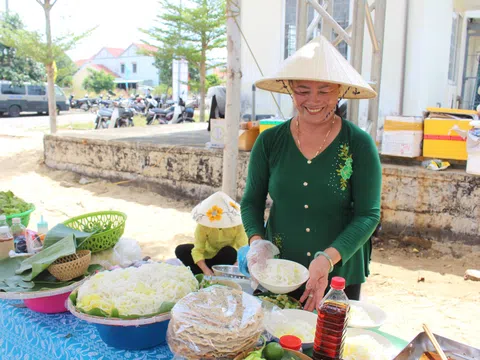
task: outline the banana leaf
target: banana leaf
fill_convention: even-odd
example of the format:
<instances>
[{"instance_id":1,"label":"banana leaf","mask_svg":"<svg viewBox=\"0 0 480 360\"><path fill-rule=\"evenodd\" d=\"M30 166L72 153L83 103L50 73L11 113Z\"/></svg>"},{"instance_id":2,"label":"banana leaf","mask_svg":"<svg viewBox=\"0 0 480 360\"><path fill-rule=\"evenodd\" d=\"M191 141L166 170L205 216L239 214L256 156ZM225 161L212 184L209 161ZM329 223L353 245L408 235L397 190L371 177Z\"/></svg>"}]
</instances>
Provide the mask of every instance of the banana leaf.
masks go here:
<instances>
[{"instance_id":1,"label":"banana leaf","mask_svg":"<svg viewBox=\"0 0 480 360\"><path fill-rule=\"evenodd\" d=\"M44 249L38 253L22 262L20 268L14 272L18 275L22 274L31 269L31 273L24 276L24 280L31 281L42 272L45 270L54 262L59 258L74 254L76 252L75 239L73 234L69 234L61 240L57 242L53 245L46 249Z\"/></svg>"},{"instance_id":2,"label":"banana leaf","mask_svg":"<svg viewBox=\"0 0 480 360\"><path fill-rule=\"evenodd\" d=\"M88 232L84 232L68 227L63 224L58 224L48 231L44 239L43 248L46 249L52 246L63 239L69 235L73 235L76 241L76 247L78 248L90 237L94 234L94 232L90 233Z\"/></svg>"}]
</instances>

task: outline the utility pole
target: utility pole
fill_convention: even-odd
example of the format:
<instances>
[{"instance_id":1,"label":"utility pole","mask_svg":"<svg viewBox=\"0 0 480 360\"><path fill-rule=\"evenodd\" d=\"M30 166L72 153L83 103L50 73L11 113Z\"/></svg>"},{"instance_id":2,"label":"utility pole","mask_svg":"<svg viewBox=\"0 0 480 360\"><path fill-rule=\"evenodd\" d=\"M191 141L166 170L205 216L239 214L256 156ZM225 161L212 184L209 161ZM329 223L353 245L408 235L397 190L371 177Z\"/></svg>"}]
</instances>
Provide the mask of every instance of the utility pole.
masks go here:
<instances>
[{"instance_id":1,"label":"utility pole","mask_svg":"<svg viewBox=\"0 0 480 360\"><path fill-rule=\"evenodd\" d=\"M226 108L225 118L226 124L226 129L225 144L223 156L223 167L222 190L224 192L234 199L237 197L237 175L239 127L241 108L240 109L241 95L241 36L239 26L236 24L241 24L241 0L227 0L227 49L228 53L227 58L227 71Z\"/></svg>"},{"instance_id":2,"label":"utility pole","mask_svg":"<svg viewBox=\"0 0 480 360\"><path fill-rule=\"evenodd\" d=\"M5 0L5 13L8 14L9 10L9 0Z\"/></svg>"}]
</instances>

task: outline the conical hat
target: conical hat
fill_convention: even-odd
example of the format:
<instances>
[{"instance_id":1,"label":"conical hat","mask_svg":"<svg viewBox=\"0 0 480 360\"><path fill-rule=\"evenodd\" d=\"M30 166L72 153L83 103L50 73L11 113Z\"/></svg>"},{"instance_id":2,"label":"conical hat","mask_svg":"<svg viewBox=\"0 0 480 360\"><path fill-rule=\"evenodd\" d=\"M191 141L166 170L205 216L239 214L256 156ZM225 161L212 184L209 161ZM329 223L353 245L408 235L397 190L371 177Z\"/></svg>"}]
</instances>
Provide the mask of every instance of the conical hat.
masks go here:
<instances>
[{"instance_id":1,"label":"conical hat","mask_svg":"<svg viewBox=\"0 0 480 360\"><path fill-rule=\"evenodd\" d=\"M192 218L199 224L213 228L228 228L240 225L242 224L240 209L240 205L223 192L219 191L204 200L192 210Z\"/></svg>"},{"instance_id":2,"label":"conical hat","mask_svg":"<svg viewBox=\"0 0 480 360\"><path fill-rule=\"evenodd\" d=\"M363 99L374 98L377 94L362 77L339 52L324 36L320 35L302 47L283 62L279 70L272 76L260 80L255 83L256 87L264 90L288 94L292 90L284 88L288 84L288 80L304 80L317 81L337 84L341 85L339 93L339 97L350 99Z\"/></svg>"}]
</instances>

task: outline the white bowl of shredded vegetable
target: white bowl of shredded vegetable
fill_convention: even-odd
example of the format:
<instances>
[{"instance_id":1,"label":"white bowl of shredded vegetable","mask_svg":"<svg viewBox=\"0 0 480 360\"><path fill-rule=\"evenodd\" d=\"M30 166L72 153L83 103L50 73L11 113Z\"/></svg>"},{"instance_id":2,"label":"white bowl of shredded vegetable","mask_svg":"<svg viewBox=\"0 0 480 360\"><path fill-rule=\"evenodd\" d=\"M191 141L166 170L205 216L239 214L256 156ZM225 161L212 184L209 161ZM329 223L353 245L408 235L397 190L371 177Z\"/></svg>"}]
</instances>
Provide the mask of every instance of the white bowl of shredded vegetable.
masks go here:
<instances>
[{"instance_id":1,"label":"white bowl of shredded vegetable","mask_svg":"<svg viewBox=\"0 0 480 360\"><path fill-rule=\"evenodd\" d=\"M266 329L276 342L284 335L293 335L299 338L302 342L303 351L312 347L314 342L317 318L316 314L312 312L296 309L283 309L285 310L274 311L266 317L265 324Z\"/></svg>"},{"instance_id":2,"label":"white bowl of shredded vegetable","mask_svg":"<svg viewBox=\"0 0 480 360\"><path fill-rule=\"evenodd\" d=\"M350 305L348 326L352 328L356 328L373 329L378 328L384 324L386 320L387 316L385 312L380 308L373 304L362 301L350 300L349 303Z\"/></svg>"},{"instance_id":3,"label":"white bowl of shredded vegetable","mask_svg":"<svg viewBox=\"0 0 480 360\"><path fill-rule=\"evenodd\" d=\"M261 286L273 293L278 294L285 294L293 291L297 289L309 279L309 272L307 268L300 264L292 261L280 259L268 259L265 268L260 268L257 264L252 267L252 274L258 281Z\"/></svg>"}]
</instances>

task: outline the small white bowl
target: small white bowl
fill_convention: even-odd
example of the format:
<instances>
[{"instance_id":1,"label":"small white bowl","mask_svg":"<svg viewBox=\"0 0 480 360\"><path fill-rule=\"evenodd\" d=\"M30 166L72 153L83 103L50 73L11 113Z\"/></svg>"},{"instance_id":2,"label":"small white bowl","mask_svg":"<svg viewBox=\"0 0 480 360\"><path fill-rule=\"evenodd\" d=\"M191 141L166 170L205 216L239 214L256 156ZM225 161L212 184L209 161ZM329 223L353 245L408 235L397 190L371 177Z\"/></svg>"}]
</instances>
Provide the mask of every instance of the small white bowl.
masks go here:
<instances>
[{"instance_id":1,"label":"small white bowl","mask_svg":"<svg viewBox=\"0 0 480 360\"><path fill-rule=\"evenodd\" d=\"M252 273L262 286L266 289L275 294L285 294L294 291L304 284L308 280L309 276L309 272L307 268L300 264L292 261L280 259L267 259L267 265L273 262L277 262L281 264L285 264L287 266L291 266L292 263L300 272L301 276L300 275L301 281L295 284L287 285L268 283L260 280L258 276L257 268L255 265L252 270Z\"/></svg>"},{"instance_id":2,"label":"small white bowl","mask_svg":"<svg viewBox=\"0 0 480 360\"><path fill-rule=\"evenodd\" d=\"M364 309L369 316L373 320L373 324L369 324L363 323L354 317L351 312L349 320L348 327L354 328L373 329L379 328L381 326L385 323L387 316L383 310L377 306L370 303L364 302L363 301L349 300L350 304L358 307Z\"/></svg>"},{"instance_id":3,"label":"small white bowl","mask_svg":"<svg viewBox=\"0 0 480 360\"><path fill-rule=\"evenodd\" d=\"M312 326L315 332L317 319L317 315L315 313L303 310L295 309L285 309L272 312L265 322L265 326L268 333L272 336L274 340L278 342L280 340L274 335L276 331L276 327L282 323L277 322L279 318L283 318L285 320L289 322L300 321L305 322ZM313 347L313 341L311 342L302 342L302 346L303 350L309 349ZM295 335L294 333L289 335Z\"/></svg>"}]
</instances>

